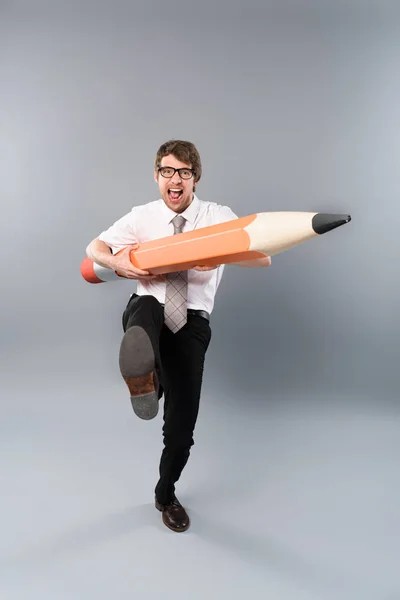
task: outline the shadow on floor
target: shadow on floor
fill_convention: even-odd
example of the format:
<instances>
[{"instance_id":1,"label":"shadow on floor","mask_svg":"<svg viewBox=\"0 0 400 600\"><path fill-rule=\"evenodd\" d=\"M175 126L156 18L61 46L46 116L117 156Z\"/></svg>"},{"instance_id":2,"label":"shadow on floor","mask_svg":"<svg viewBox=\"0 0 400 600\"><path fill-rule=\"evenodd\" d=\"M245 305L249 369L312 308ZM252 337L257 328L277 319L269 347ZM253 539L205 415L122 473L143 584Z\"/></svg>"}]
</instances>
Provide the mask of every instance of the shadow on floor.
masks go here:
<instances>
[{"instance_id":1,"label":"shadow on floor","mask_svg":"<svg viewBox=\"0 0 400 600\"><path fill-rule=\"evenodd\" d=\"M317 598L331 598L335 600L374 600L382 596L383 590L369 580L365 573L362 580L356 575L337 566L324 564L322 560L318 562L301 555L296 551L269 537L246 533L246 519L253 521L258 517L247 512L247 516L239 527L232 522L232 526L217 521L192 510L190 514L192 524L190 531L197 536L204 542L220 547L224 552L230 553L247 564L262 570L267 577L269 572L277 576L300 590L315 594Z\"/></svg>"},{"instance_id":2,"label":"shadow on floor","mask_svg":"<svg viewBox=\"0 0 400 600\"><path fill-rule=\"evenodd\" d=\"M0 558L0 570L2 582L17 585L23 580L25 585L30 577L40 576L55 562L59 562L83 553L91 547L113 541L118 537L129 536L144 528L157 527L161 534L180 535L193 535L205 542L219 547L249 565L261 570L266 577L271 573L301 590L315 594L317 598L332 598L332 600L372 600L382 596L382 589L376 589L366 575L362 580L338 567L314 562L281 544L276 540L246 532L246 521L240 526L223 523L193 510L188 509L191 520L191 528L185 534L174 534L163 525L161 519L155 515L155 505L150 503L129 508L67 531L39 544L35 547L10 557ZM256 515L247 514L247 519L255 519ZM187 498L181 498L182 503L187 506Z\"/></svg>"},{"instance_id":3,"label":"shadow on floor","mask_svg":"<svg viewBox=\"0 0 400 600\"><path fill-rule=\"evenodd\" d=\"M0 571L2 580L15 581L24 577L35 576L55 562L61 561L85 552L88 548L112 541L121 536L128 536L141 529L159 525L160 531L165 528L160 519L153 504L151 503L128 508L124 511L106 516L90 523L72 528L64 533L53 536L50 540L41 542L29 549L10 557L0 558Z\"/></svg>"}]
</instances>

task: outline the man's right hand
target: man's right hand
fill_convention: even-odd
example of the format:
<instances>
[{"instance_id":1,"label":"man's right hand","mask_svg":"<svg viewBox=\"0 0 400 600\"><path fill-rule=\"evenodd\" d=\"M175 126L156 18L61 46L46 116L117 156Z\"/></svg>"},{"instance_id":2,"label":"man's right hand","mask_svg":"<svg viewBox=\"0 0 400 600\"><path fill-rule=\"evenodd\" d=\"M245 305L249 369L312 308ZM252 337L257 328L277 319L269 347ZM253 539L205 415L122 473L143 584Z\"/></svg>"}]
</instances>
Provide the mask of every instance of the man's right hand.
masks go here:
<instances>
[{"instance_id":1,"label":"man's right hand","mask_svg":"<svg viewBox=\"0 0 400 600\"><path fill-rule=\"evenodd\" d=\"M130 252L138 248L139 244L137 243L128 246L116 255L114 255L112 262L112 267L119 275L129 279L144 280L152 280L154 279L161 280L165 277L162 275L153 275L148 272L135 267L130 260Z\"/></svg>"}]
</instances>

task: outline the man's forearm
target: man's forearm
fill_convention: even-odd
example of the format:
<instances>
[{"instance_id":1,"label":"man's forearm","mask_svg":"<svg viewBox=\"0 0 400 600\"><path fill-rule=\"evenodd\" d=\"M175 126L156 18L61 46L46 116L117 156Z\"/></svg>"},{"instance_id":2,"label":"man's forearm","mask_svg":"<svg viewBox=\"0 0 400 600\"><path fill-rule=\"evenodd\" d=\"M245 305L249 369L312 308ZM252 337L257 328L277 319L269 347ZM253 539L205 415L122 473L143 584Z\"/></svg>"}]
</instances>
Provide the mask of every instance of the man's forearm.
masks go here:
<instances>
[{"instance_id":1,"label":"man's forearm","mask_svg":"<svg viewBox=\"0 0 400 600\"><path fill-rule=\"evenodd\" d=\"M237 266L246 267L267 267L271 265L271 257L269 256L265 256L267 257L264 257L247 261L243 261L236 263L229 263Z\"/></svg>"},{"instance_id":2,"label":"man's forearm","mask_svg":"<svg viewBox=\"0 0 400 600\"><path fill-rule=\"evenodd\" d=\"M86 249L86 253L89 259L101 266L108 268L113 269L114 260L114 256L109 246L102 241L96 238L88 245Z\"/></svg>"}]
</instances>

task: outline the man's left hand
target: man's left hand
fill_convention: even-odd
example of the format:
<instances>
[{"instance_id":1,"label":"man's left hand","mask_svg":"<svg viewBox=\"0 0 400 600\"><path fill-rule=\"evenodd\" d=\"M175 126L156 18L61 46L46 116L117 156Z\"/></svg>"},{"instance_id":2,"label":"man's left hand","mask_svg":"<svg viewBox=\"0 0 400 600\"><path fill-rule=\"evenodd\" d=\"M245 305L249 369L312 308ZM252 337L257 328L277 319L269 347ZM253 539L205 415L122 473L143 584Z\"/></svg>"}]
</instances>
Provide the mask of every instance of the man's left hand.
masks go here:
<instances>
[{"instance_id":1,"label":"man's left hand","mask_svg":"<svg viewBox=\"0 0 400 600\"><path fill-rule=\"evenodd\" d=\"M209 266L199 266L201 265L192 268L195 270L200 271L208 271L213 270L219 267L221 265Z\"/></svg>"}]
</instances>

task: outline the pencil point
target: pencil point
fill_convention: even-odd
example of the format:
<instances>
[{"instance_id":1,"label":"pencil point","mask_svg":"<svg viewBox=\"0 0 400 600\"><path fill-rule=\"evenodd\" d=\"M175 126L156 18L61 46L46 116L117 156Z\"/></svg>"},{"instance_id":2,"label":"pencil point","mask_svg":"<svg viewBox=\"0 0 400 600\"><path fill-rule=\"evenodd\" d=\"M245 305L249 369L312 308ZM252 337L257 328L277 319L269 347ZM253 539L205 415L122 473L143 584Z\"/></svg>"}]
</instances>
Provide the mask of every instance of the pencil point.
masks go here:
<instances>
[{"instance_id":1,"label":"pencil point","mask_svg":"<svg viewBox=\"0 0 400 600\"><path fill-rule=\"evenodd\" d=\"M351 221L351 215L341 214L317 213L312 220L312 225L313 229L316 233L321 235L345 224Z\"/></svg>"}]
</instances>

